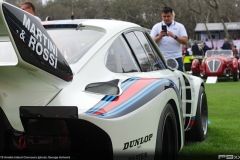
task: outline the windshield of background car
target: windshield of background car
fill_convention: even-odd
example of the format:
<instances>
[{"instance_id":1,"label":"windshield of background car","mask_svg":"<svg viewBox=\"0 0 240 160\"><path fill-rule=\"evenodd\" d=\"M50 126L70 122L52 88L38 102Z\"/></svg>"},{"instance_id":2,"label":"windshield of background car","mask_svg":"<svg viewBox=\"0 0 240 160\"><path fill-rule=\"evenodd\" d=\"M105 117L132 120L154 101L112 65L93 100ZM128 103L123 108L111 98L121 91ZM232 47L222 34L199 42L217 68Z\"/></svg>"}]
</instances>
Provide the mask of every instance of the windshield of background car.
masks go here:
<instances>
[{"instance_id":1,"label":"windshield of background car","mask_svg":"<svg viewBox=\"0 0 240 160\"><path fill-rule=\"evenodd\" d=\"M47 30L49 34L66 60L69 64L73 64L77 62L100 38L105 34L103 33L98 31L92 30L85 30L67 29L51 29Z\"/></svg>"},{"instance_id":2,"label":"windshield of background car","mask_svg":"<svg viewBox=\"0 0 240 160\"><path fill-rule=\"evenodd\" d=\"M206 58L209 57L223 56L226 57L233 57L233 53L232 50L208 50L207 52L206 50L205 56Z\"/></svg>"},{"instance_id":3,"label":"windshield of background car","mask_svg":"<svg viewBox=\"0 0 240 160\"><path fill-rule=\"evenodd\" d=\"M18 60L15 52L11 42L4 42L0 41L0 66L12 66L17 64L18 62Z\"/></svg>"}]
</instances>

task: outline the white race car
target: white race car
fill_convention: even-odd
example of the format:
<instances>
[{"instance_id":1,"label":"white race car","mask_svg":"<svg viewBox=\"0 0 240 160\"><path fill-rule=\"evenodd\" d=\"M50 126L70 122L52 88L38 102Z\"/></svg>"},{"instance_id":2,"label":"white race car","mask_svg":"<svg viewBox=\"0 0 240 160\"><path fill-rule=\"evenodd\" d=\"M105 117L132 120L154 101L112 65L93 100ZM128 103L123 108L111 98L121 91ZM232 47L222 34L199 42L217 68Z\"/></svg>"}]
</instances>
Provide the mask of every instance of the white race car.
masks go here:
<instances>
[{"instance_id":1,"label":"white race car","mask_svg":"<svg viewBox=\"0 0 240 160\"><path fill-rule=\"evenodd\" d=\"M0 0L0 126L0 153L15 151L32 154L51 153L80 156L97 156L107 159L156 159L160 157L175 159L184 144L185 138L190 140L203 141L207 136L208 118L207 100L203 82L200 78L188 75L177 70L178 65L175 59L169 59L165 60L158 47L144 28L135 24L116 20L96 19L90 19L47 21L41 24L35 17L20 9Z\"/></svg>"}]
</instances>

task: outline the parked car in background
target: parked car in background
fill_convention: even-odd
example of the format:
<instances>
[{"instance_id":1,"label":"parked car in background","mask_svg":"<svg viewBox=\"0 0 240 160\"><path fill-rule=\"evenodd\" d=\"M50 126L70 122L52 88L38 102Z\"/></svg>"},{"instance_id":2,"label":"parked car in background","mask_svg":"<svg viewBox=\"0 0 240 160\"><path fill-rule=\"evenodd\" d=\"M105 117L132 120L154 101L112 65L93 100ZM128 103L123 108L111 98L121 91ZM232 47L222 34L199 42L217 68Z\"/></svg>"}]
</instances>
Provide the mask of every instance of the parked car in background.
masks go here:
<instances>
[{"instance_id":1,"label":"parked car in background","mask_svg":"<svg viewBox=\"0 0 240 160\"><path fill-rule=\"evenodd\" d=\"M232 77L234 82L239 80L240 60L239 60L233 56L233 54L232 50L207 50L204 58L201 63L198 59L196 59L192 62L192 66L191 68L192 74L201 76L205 78L209 77L210 76L214 76L228 78Z\"/></svg>"},{"instance_id":2,"label":"parked car in background","mask_svg":"<svg viewBox=\"0 0 240 160\"><path fill-rule=\"evenodd\" d=\"M201 78L189 75L177 70L178 64L175 59L165 59L156 44L143 27L132 23L114 20L94 19L56 20L40 23L35 17L20 9L5 2L0 1L0 25L1 29L0 40L0 55L11 57L10 59L0 59L0 91L1 95L0 106L0 152L13 151L32 153L39 155L43 153L49 155L49 153L72 155L86 157L96 156L102 159L129 159L142 156L152 159L156 158L165 159L175 159L184 145L185 139L203 141L207 137L208 119L208 108L204 84Z\"/></svg>"}]
</instances>

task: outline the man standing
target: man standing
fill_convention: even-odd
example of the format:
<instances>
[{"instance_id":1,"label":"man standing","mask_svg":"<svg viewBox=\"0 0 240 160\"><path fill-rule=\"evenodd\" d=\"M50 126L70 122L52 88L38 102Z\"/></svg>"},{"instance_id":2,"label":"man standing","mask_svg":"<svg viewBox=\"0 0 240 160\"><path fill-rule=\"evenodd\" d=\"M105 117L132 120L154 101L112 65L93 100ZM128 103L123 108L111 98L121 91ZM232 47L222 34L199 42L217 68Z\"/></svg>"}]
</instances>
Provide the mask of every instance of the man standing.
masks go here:
<instances>
[{"instance_id":1,"label":"man standing","mask_svg":"<svg viewBox=\"0 0 240 160\"><path fill-rule=\"evenodd\" d=\"M231 49L231 45L228 41L227 38L224 38L224 42L221 48L224 50L231 50L232 48Z\"/></svg>"},{"instance_id":2,"label":"man standing","mask_svg":"<svg viewBox=\"0 0 240 160\"><path fill-rule=\"evenodd\" d=\"M173 12L172 8L168 7L164 7L161 14L162 20L162 22L160 22L154 25L152 29L150 34L151 36L158 45L161 51L166 59L170 58L174 58L178 61L179 66L178 70L183 71L182 51L182 44L186 44L188 41L188 36L185 28L182 24L177 22L173 20ZM166 33L163 29L165 25L167 29Z\"/></svg>"},{"instance_id":3,"label":"man standing","mask_svg":"<svg viewBox=\"0 0 240 160\"><path fill-rule=\"evenodd\" d=\"M202 51L198 44L197 45L197 41L195 39L194 43L191 48L193 55L202 55Z\"/></svg>"},{"instance_id":4,"label":"man standing","mask_svg":"<svg viewBox=\"0 0 240 160\"><path fill-rule=\"evenodd\" d=\"M29 13L36 17L41 23L41 19L35 15L35 9L34 5L30 2L23 2L21 5L21 9L24 10Z\"/></svg>"},{"instance_id":5,"label":"man standing","mask_svg":"<svg viewBox=\"0 0 240 160\"><path fill-rule=\"evenodd\" d=\"M204 41L203 45L202 50L203 48L204 56L207 50L211 50L206 44Z\"/></svg>"}]
</instances>

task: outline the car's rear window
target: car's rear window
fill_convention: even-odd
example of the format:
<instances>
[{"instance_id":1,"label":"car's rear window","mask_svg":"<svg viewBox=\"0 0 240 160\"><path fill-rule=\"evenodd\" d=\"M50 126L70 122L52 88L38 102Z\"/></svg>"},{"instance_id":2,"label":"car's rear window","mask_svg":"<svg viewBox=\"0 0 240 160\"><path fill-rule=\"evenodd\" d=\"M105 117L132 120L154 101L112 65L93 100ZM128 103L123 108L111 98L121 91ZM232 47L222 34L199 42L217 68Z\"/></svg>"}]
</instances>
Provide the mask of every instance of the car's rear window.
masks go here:
<instances>
[{"instance_id":1,"label":"car's rear window","mask_svg":"<svg viewBox=\"0 0 240 160\"><path fill-rule=\"evenodd\" d=\"M57 46L60 51L63 55L69 64L73 64L79 60L104 34L105 33L97 31L91 30L86 30L66 29L50 29L48 30L47 30L49 34Z\"/></svg>"}]
</instances>

